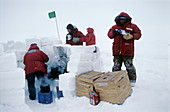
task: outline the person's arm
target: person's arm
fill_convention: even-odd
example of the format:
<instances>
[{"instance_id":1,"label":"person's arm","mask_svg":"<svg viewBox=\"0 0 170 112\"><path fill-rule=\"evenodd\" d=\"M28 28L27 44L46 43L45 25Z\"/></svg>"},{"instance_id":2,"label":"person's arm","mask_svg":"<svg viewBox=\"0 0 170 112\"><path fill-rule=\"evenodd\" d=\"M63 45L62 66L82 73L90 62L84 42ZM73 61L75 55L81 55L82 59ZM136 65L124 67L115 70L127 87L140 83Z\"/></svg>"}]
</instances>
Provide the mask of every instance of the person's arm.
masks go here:
<instances>
[{"instance_id":1,"label":"person's arm","mask_svg":"<svg viewBox=\"0 0 170 112\"><path fill-rule=\"evenodd\" d=\"M49 60L49 58L44 52L40 51L44 62L48 62Z\"/></svg>"},{"instance_id":2,"label":"person's arm","mask_svg":"<svg viewBox=\"0 0 170 112\"><path fill-rule=\"evenodd\" d=\"M26 60L26 58L27 52L24 56L23 64L26 65L26 62L25 64Z\"/></svg>"},{"instance_id":3,"label":"person's arm","mask_svg":"<svg viewBox=\"0 0 170 112\"><path fill-rule=\"evenodd\" d=\"M83 33L79 31L78 38L79 36L79 42L85 42L86 41L86 37Z\"/></svg>"},{"instance_id":4,"label":"person's arm","mask_svg":"<svg viewBox=\"0 0 170 112\"><path fill-rule=\"evenodd\" d=\"M111 40L112 39L115 37L117 32L116 33L115 29L121 29L121 28L115 25L109 30L108 35L108 36Z\"/></svg>"},{"instance_id":5,"label":"person's arm","mask_svg":"<svg viewBox=\"0 0 170 112\"><path fill-rule=\"evenodd\" d=\"M132 35L133 33L133 37L135 40L139 40L140 39L142 34L141 35L141 30L139 29L137 25L134 25L133 31Z\"/></svg>"}]
</instances>

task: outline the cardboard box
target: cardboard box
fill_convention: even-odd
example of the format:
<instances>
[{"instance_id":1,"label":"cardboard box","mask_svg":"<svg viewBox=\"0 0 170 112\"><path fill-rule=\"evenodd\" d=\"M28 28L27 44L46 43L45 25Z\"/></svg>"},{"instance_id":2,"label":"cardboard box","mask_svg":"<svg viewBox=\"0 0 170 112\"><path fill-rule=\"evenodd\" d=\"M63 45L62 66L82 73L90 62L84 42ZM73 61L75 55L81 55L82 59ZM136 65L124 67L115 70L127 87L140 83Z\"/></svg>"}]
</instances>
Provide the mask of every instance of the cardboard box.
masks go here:
<instances>
[{"instance_id":1,"label":"cardboard box","mask_svg":"<svg viewBox=\"0 0 170 112\"><path fill-rule=\"evenodd\" d=\"M94 83L94 85L96 92L99 92L100 100L100 101L104 101L109 102L115 104L122 104L125 100L132 92L132 90L130 82L126 71L115 71L117 72L112 72L104 73L106 74L96 80Z\"/></svg>"},{"instance_id":2,"label":"cardboard box","mask_svg":"<svg viewBox=\"0 0 170 112\"><path fill-rule=\"evenodd\" d=\"M79 97L83 96L87 96L85 97L89 98L89 92L93 91L94 89L94 87L93 82L97 79L101 77L104 73L94 71L91 71L84 73L77 76L76 77L76 86L77 90L76 93L77 91L77 96L81 96Z\"/></svg>"}]
</instances>

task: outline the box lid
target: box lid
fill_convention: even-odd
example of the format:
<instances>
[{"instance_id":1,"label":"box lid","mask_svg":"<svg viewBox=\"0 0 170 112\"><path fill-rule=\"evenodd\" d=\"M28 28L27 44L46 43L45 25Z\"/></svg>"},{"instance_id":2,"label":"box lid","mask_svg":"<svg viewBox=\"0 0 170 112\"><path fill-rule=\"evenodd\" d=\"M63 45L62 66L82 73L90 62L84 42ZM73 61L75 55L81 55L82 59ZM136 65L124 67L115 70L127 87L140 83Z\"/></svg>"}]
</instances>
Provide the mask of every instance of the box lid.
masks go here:
<instances>
[{"instance_id":1,"label":"box lid","mask_svg":"<svg viewBox=\"0 0 170 112\"><path fill-rule=\"evenodd\" d=\"M85 81L86 82L93 83L96 79L100 78L103 74L102 72L90 71L85 73L84 73L77 76L76 75L77 80Z\"/></svg>"},{"instance_id":2,"label":"box lid","mask_svg":"<svg viewBox=\"0 0 170 112\"><path fill-rule=\"evenodd\" d=\"M105 73L105 74L96 80L94 81L97 82L104 82L113 81L116 77L116 76L120 75L124 73L126 73L126 71L124 70L120 71L118 71Z\"/></svg>"}]
</instances>

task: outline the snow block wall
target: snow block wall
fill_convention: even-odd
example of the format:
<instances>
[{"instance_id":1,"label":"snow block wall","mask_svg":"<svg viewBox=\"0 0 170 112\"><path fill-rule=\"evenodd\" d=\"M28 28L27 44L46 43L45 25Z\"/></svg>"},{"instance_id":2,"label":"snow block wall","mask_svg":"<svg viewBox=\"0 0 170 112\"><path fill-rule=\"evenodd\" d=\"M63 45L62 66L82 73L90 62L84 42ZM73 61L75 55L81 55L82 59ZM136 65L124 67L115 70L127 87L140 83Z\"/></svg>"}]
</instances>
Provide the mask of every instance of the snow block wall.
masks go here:
<instances>
[{"instance_id":1,"label":"snow block wall","mask_svg":"<svg viewBox=\"0 0 170 112\"><path fill-rule=\"evenodd\" d=\"M72 46L70 47L71 51L70 60L68 63L68 71L71 72L76 73L74 74L79 74L87 72L92 70L97 71L101 71L103 68L102 63L102 59L100 57L100 51L98 47L94 46Z\"/></svg>"},{"instance_id":2,"label":"snow block wall","mask_svg":"<svg viewBox=\"0 0 170 112\"><path fill-rule=\"evenodd\" d=\"M102 58L100 56L100 51L98 47L94 46L69 46L71 52L69 61L67 65L67 69L69 72L70 73L66 73L59 76L59 89L63 91L63 94L65 98L73 97L76 96L76 83L75 76L80 74L83 73L90 71L99 71L99 72L103 70Z\"/></svg>"},{"instance_id":3,"label":"snow block wall","mask_svg":"<svg viewBox=\"0 0 170 112\"><path fill-rule=\"evenodd\" d=\"M0 104L2 108L2 112L3 110L4 105L8 106L10 108L15 107L24 106L26 107L25 102L25 94L24 90L25 84L25 73L23 69L19 68L17 68L16 57L15 53L6 53L0 56L0 90L1 91L0 98ZM15 108L13 109L10 110L13 111L20 109L18 108ZM31 109L30 111L29 108L25 108L29 110L26 110L27 112L31 112Z\"/></svg>"},{"instance_id":4,"label":"snow block wall","mask_svg":"<svg viewBox=\"0 0 170 112\"><path fill-rule=\"evenodd\" d=\"M58 57L59 56L57 51L56 50L55 51L56 47L54 47L62 44L61 40L56 39L58 38L54 39L56 38L51 39L47 38L42 38L41 41L41 50L48 55L49 59L50 60L46 63L48 67L48 73L52 72L51 71L51 68L55 68L57 65L57 64L56 61L57 63L56 57Z\"/></svg>"}]
</instances>

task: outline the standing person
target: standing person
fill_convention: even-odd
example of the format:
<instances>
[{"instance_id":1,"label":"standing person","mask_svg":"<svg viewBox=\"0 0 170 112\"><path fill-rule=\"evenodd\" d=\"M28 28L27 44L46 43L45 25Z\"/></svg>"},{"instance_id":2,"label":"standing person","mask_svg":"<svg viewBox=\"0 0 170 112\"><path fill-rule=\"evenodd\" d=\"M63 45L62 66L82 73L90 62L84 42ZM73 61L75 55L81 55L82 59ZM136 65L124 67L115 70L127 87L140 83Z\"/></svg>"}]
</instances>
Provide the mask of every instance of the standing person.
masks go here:
<instances>
[{"instance_id":1,"label":"standing person","mask_svg":"<svg viewBox=\"0 0 170 112\"><path fill-rule=\"evenodd\" d=\"M133 64L134 52L134 40L139 40L141 36L141 31L138 27L138 26L132 23L131 22L132 18L126 13L122 12L115 18L116 25L112 26L108 33L108 37L111 39L114 39L113 46L112 48L113 52L114 60L113 58L114 64L112 71L117 71L121 70L122 62L124 62L124 64L128 73L129 78L132 86L134 86L136 82L136 70Z\"/></svg>"},{"instance_id":2,"label":"standing person","mask_svg":"<svg viewBox=\"0 0 170 112\"><path fill-rule=\"evenodd\" d=\"M94 29L89 27L88 29L87 27L87 31L88 33L86 35L86 46L93 45L97 44L96 43L94 32Z\"/></svg>"},{"instance_id":3,"label":"standing person","mask_svg":"<svg viewBox=\"0 0 170 112\"><path fill-rule=\"evenodd\" d=\"M50 89L49 85L46 81L44 75L47 74L47 64L46 66L45 62L48 62L49 58L48 57L43 51L39 50L39 46L38 48L37 44L34 43L30 45L30 47L28 51L24 56L24 62L23 62L25 65L25 71L26 77L28 84L29 93L29 97L31 100L35 100L36 96L36 92L34 82L35 84L35 75L40 82L41 84L41 92L46 92L50 91Z\"/></svg>"},{"instance_id":4,"label":"standing person","mask_svg":"<svg viewBox=\"0 0 170 112\"><path fill-rule=\"evenodd\" d=\"M83 45L83 43L85 40L85 36L82 32L78 31L78 29L74 26L72 24L68 24L66 28L68 32L68 34L66 36L66 44L75 45Z\"/></svg>"}]
</instances>

